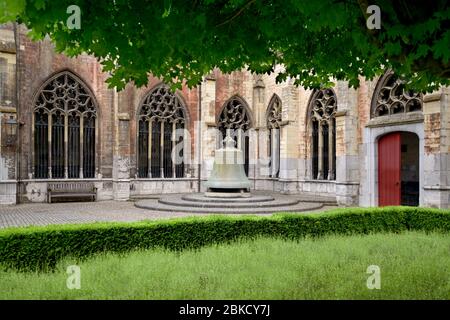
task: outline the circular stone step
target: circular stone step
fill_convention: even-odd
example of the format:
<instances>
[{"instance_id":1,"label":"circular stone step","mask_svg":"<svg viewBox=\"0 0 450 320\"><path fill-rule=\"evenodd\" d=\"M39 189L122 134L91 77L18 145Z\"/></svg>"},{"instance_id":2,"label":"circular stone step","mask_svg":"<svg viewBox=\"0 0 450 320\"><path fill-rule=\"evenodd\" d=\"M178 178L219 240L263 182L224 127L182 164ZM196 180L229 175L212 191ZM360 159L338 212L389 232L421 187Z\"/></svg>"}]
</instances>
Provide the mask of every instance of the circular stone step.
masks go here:
<instances>
[{"instance_id":1,"label":"circular stone step","mask_svg":"<svg viewBox=\"0 0 450 320\"><path fill-rule=\"evenodd\" d=\"M232 198L230 199L244 198L248 198L252 197L251 193L249 192L222 192L213 191L209 191L204 193L204 194L206 197L215 198L219 198L223 199L223 198L227 199Z\"/></svg>"},{"instance_id":2,"label":"circular stone step","mask_svg":"<svg viewBox=\"0 0 450 320\"><path fill-rule=\"evenodd\" d=\"M158 201L159 203L171 206L180 207L186 207L209 208L231 208L235 209L244 208L254 208L277 207L285 207L297 204L300 201L297 199L284 196L277 197L277 198L270 201L261 201L257 202L241 201L223 201L224 199L220 198L216 198L216 201L212 202L206 202L192 201L184 200L182 195L168 195L161 197Z\"/></svg>"},{"instance_id":3,"label":"circular stone step","mask_svg":"<svg viewBox=\"0 0 450 320\"><path fill-rule=\"evenodd\" d=\"M301 212L315 210L323 207L322 203L300 202L294 205L277 207L259 207L261 208L254 207L228 208L216 208L194 207L189 207L175 206L164 204L152 199L136 201L135 206L139 208L157 211L200 214L270 214L280 212Z\"/></svg>"},{"instance_id":4,"label":"circular stone step","mask_svg":"<svg viewBox=\"0 0 450 320\"><path fill-rule=\"evenodd\" d=\"M266 195L268 194L252 194L251 198L224 199L220 198L215 199L206 197L199 192L194 194L174 194L162 196L159 200L155 199L146 199L135 202L136 207L150 210L159 211L206 214L269 214L277 212L299 212L315 210L323 207L323 203L310 201L302 201L297 197L293 197L288 195L276 194Z\"/></svg>"},{"instance_id":5,"label":"circular stone step","mask_svg":"<svg viewBox=\"0 0 450 320\"><path fill-rule=\"evenodd\" d=\"M186 201L201 202L207 202L205 203L213 202L217 202L219 201L225 203L231 202L236 203L246 203L273 201L274 197L273 196L265 195L252 195L251 197L247 198L220 198L220 200L216 198L207 197L203 194L199 193L194 193L196 194L190 194L182 195L181 199Z\"/></svg>"}]
</instances>

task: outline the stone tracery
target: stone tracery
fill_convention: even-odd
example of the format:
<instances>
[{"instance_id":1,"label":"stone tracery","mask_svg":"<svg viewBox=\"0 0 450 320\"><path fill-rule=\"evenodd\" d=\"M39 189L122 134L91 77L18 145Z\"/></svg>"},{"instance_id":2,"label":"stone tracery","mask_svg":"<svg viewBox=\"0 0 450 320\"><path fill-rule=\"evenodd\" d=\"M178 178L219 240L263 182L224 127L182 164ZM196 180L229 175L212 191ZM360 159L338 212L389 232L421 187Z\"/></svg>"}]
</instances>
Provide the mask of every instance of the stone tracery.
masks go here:
<instances>
[{"instance_id":1,"label":"stone tracery","mask_svg":"<svg viewBox=\"0 0 450 320\"><path fill-rule=\"evenodd\" d=\"M417 111L421 111L423 102L423 94L414 92L410 90L406 90L404 85L405 81L398 78L392 71L388 71L380 80L374 93L372 104L371 117L375 117L387 115L391 115L401 113L405 113Z\"/></svg>"},{"instance_id":2,"label":"stone tracery","mask_svg":"<svg viewBox=\"0 0 450 320\"><path fill-rule=\"evenodd\" d=\"M184 135L182 132L185 127L185 115L184 108L179 99L175 94L171 92L167 86L162 85L150 92L144 99L139 109L138 122L139 126L138 149L138 176L141 178L162 178L183 177L185 174L184 161L173 161L172 152L175 144L184 142ZM182 147L177 156L184 158Z\"/></svg>"},{"instance_id":3,"label":"stone tracery","mask_svg":"<svg viewBox=\"0 0 450 320\"><path fill-rule=\"evenodd\" d=\"M95 147L97 111L93 96L77 77L68 71L64 71L52 77L38 94L35 100L33 111L34 121L34 177L39 178L93 178L95 174Z\"/></svg>"},{"instance_id":4,"label":"stone tracery","mask_svg":"<svg viewBox=\"0 0 450 320\"><path fill-rule=\"evenodd\" d=\"M336 142L335 138L336 134L336 130L335 117L337 109L337 99L333 90L329 89L322 89L314 92L310 102L309 110L309 114L312 132L312 178L320 180L335 180L335 164L336 160L335 147Z\"/></svg>"},{"instance_id":5,"label":"stone tracery","mask_svg":"<svg viewBox=\"0 0 450 320\"><path fill-rule=\"evenodd\" d=\"M231 135L235 139L238 148L242 149L244 156L244 168L247 175L248 175L249 165L249 140L248 131L251 126L251 120L243 101L239 97L234 97L225 104L217 122L217 128L221 133L221 137L219 137L219 147L226 135L226 130L231 130Z\"/></svg>"}]
</instances>

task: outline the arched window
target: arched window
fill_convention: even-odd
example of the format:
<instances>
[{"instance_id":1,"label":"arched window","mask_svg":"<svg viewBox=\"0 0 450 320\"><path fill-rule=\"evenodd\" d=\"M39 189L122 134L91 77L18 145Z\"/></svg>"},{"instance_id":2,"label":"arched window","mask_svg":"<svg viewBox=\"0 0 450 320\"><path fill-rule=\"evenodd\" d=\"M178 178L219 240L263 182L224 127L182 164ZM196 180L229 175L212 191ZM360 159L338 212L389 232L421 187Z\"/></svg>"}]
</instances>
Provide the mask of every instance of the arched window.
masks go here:
<instances>
[{"instance_id":1,"label":"arched window","mask_svg":"<svg viewBox=\"0 0 450 320\"><path fill-rule=\"evenodd\" d=\"M157 87L147 94L140 106L138 118L138 178L180 178L185 176L184 157L183 151L185 120L185 110L179 99L168 87L163 85Z\"/></svg>"},{"instance_id":2,"label":"arched window","mask_svg":"<svg viewBox=\"0 0 450 320\"><path fill-rule=\"evenodd\" d=\"M268 107L267 112L268 141L268 152L270 161L269 170L269 176L275 178L279 177L280 163L280 145L281 127L281 123L282 115L281 117L282 106L281 99L276 95L274 95L271 100Z\"/></svg>"},{"instance_id":3,"label":"arched window","mask_svg":"<svg viewBox=\"0 0 450 320\"><path fill-rule=\"evenodd\" d=\"M244 101L237 97L233 97L225 104L218 118L218 129L221 133L219 139L219 147L221 147L228 129L230 132L231 136L235 139L237 148L241 149L243 151L244 159L244 170L248 177L249 169L249 130L251 126L251 121Z\"/></svg>"},{"instance_id":4,"label":"arched window","mask_svg":"<svg viewBox=\"0 0 450 320\"><path fill-rule=\"evenodd\" d=\"M372 101L371 110L371 117L373 117L418 111L422 111L423 95L410 90L405 90L404 85L405 81L400 79L389 69L380 79L376 87Z\"/></svg>"},{"instance_id":5,"label":"arched window","mask_svg":"<svg viewBox=\"0 0 450 320\"><path fill-rule=\"evenodd\" d=\"M96 125L97 113L96 103L91 92L78 77L68 71L64 71L54 76L45 83L36 96L33 110L34 132L34 177L38 179L52 178L56 179L63 178L94 178L96 170Z\"/></svg>"},{"instance_id":6,"label":"arched window","mask_svg":"<svg viewBox=\"0 0 450 320\"><path fill-rule=\"evenodd\" d=\"M312 179L325 180L334 180L336 175L335 167L336 159L336 152L335 154L336 145L335 134L336 130L335 115L337 108L337 99L333 89L324 89L322 90L316 90L312 95L308 109L309 113L311 133L312 174Z\"/></svg>"}]
</instances>

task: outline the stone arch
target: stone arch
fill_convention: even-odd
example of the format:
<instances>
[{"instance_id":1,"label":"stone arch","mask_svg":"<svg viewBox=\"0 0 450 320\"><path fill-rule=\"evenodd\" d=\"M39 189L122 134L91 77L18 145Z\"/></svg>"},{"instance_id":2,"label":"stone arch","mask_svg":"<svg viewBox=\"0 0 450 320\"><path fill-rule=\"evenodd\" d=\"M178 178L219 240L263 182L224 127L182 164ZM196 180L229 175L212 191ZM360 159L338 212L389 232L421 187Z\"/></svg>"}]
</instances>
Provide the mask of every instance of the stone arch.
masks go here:
<instances>
[{"instance_id":1,"label":"stone arch","mask_svg":"<svg viewBox=\"0 0 450 320\"><path fill-rule=\"evenodd\" d=\"M405 81L396 76L392 70L388 70L378 81L372 97L371 106L370 117L373 118L382 116L413 112L423 110L423 93L417 93L411 90L405 90L404 85Z\"/></svg>"},{"instance_id":2,"label":"stone arch","mask_svg":"<svg viewBox=\"0 0 450 320\"><path fill-rule=\"evenodd\" d=\"M280 98L277 94L273 94L269 102L266 112L266 117L267 127L270 128L280 128L282 120L282 102Z\"/></svg>"},{"instance_id":3,"label":"stone arch","mask_svg":"<svg viewBox=\"0 0 450 320\"><path fill-rule=\"evenodd\" d=\"M237 95L234 95L230 98L224 103L216 117L216 123L219 128L220 122L220 118L224 111L228 106L234 102L242 106L244 112L247 117L248 121L248 129L253 128L255 124L253 113L246 101L241 96L236 94Z\"/></svg>"},{"instance_id":4,"label":"stone arch","mask_svg":"<svg viewBox=\"0 0 450 320\"><path fill-rule=\"evenodd\" d=\"M31 144L32 152L32 176L38 179L95 178L98 172L99 154L99 129L98 120L100 112L94 94L87 84L77 75L69 70L63 70L53 74L41 85L35 93L33 99Z\"/></svg>"},{"instance_id":5,"label":"stone arch","mask_svg":"<svg viewBox=\"0 0 450 320\"><path fill-rule=\"evenodd\" d=\"M306 139L309 150L308 154L310 159L309 169L310 167L310 178L320 180L335 180L336 174L336 122L335 117L337 110L337 97L335 91L329 87L325 89L314 90L311 95L308 104L306 118Z\"/></svg>"},{"instance_id":6,"label":"stone arch","mask_svg":"<svg viewBox=\"0 0 450 320\"><path fill-rule=\"evenodd\" d=\"M186 176L185 160L185 132L189 117L184 100L180 98L178 94L172 92L168 86L162 83L152 88L141 100L137 109L137 173L139 178L181 178ZM181 145L180 149L176 148Z\"/></svg>"},{"instance_id":7,"label":"stone arch","mask_svg":"<svg viewBox=\"0 0 450 320\"><path fill-rule=\"evenodd\" d=\"M216 120L218 132L218 147L220 147L228 129L230 131L232 136L235 140L238 148L242 149L244 156L244 168L247 175L249 174L250 150L249 146L250 142L250 130L254 125L254 121L253 116L249 107L245 100L238 95L234 95L224 103L219 114L217 116L217 120Z\"/></svg>"}]
</instances>

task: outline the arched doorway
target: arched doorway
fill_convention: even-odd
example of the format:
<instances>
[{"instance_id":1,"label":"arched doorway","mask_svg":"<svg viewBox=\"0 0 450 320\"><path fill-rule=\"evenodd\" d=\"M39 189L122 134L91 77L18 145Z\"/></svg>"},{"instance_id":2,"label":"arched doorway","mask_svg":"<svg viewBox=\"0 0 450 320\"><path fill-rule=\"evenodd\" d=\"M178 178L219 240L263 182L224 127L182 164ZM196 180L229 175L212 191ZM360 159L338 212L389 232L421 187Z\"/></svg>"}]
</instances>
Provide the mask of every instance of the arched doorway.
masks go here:
<instances>
[{"instance_id":1,"label":"arched doorway","mask_svg":"<svg viewBox=\"0 0 450 320\"><path fill-rule=\"evenodd\" d=\"M396 205L419 206L419 182L420 178L419 163L419 139L416 134L408 132L392 132L381 137L378 141L378 206Z\"/></svg>"}]
</instances>

